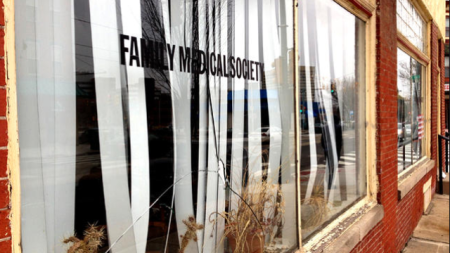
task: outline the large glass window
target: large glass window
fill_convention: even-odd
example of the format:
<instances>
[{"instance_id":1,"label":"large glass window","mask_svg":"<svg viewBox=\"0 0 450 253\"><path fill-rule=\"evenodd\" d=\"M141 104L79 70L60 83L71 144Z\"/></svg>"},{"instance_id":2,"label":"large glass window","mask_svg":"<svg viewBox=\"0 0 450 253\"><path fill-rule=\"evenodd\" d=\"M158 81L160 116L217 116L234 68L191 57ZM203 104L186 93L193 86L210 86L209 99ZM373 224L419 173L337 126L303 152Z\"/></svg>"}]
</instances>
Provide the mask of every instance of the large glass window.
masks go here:
<instances>
[{"instance_id":1,"label":"large glass window","mask_svg":"<svg viewBox=\"0 0 450 253\"><path fill-rule=\"evenodd\" d=\"M301 215L302 237L306 240L357 201L366 195L365 132L365 23L331 0L318 0L314 1L302 0L299 7L299 38L300 79L298 84L300 92L300 119L301 142L300 146L301 188Z\"/></svg>"},{"instance_id":2,"label":"large glass window","mask_svg":"<svg viewBox=\"0 0 450 253\"><path fill-rule=\"evenodd\" d=\"M16 28L17 75L21 178L21 244L24 252L64 252L70 247L83 245L82 239L100 244L100 251L135 253L152 252L291 252L298 247L297 202L295 155L293 62L294 58L293 0L197 0L193 1L175 0L91 0L63 1L16 1ZM363 64L354 60L357 49L354 40L345 35L336 46L336 52L345 48L350 56L340 56L336 61L348 60L335 79L336 93L325 95L326 106L321 103L321 115L334 110L339 101L341 112L333 112L341 121L322 121L324 131L343 131L339 138L354 141L342 142L342 154L349 154L345 167L334 166L334 175L339 175L338 169L349 171L349 177L356 177L354 151L355 133L359 115L355 100L357 88L354 66ZM353 27L352 36L360 37L362 24L352 17L336 26L342 29L350 23ZM355 178L351 178L345 204L358 197Z\"/></svg>"},{"instance_id":3,"label":"large glass window","mask_svg":"<svg viewBox=\"0 0 450 253\"><path fill-rule=\"evenodd\" d=\"M397 28L413 45L417 47L420 51L425 52L425 47L426 23L422 18L413 5L410 0L397 0Z\"/></svg>"},{"instance_id":4,"label":"large glass window","mask_svg":"<svg viewBox=\"0 0 450 253\"><path fill-rule=\"evenodd\" d=\"M398 142L398 172L400 173L424 156L425 134L425 106L424 102L425 92L425 88L422 84L423 76L425 73L424 67L417 61L398 48L397 62L398 61L397 69L398 73L397 85L398 93L398 118L397 122Z\"/></svg>"}]
</instances>

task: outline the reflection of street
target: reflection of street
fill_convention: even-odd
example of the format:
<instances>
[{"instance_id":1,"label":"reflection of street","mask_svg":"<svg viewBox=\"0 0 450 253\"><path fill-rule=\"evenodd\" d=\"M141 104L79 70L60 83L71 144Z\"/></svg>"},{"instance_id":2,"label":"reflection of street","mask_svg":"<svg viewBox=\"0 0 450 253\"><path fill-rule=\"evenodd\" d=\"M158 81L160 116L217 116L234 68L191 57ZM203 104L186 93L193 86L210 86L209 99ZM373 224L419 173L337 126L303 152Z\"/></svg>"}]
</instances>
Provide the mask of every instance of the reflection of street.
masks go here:
<instances>
[{"instance_id":1,"label":"reflection of street","mask_svg":"<svg viewBox=\"0 0 450 253\"><path fill-rule=\"evenodd\" d=\"M77 169L76 182L80 182L79 181L83 176L88 175L90 174L92 169L101 165L100 156L100 154L98 150L96 152L91 150L91 148L89 144L79 144L81 145L77 145L77 159L76 157L77 165Z\"/></svg>"},{"instance_id":2,"label":"reflection of street","mask_svg":"<svg viewBox=\"0 0 450 253\"><path fill-rule=\"evenodd\" d=\"M309 140L309 134L308 130L302 130L301 151L301 167L300 165L301 171L311 170L310 165L311 153L310 155L311 150ZM343 153L355 152L355 130L347 130L343 132ZM316 133L315 138L317 151L316 155L317 159L317 164L325 164L325 160L326 160L324 151L320 143L321 143L322 133ZM343 161L344 157L342 155L339 161L339 167L346 164Z\"/></svg>"},{"instance_id":3,"label":"reflection of street","mask_svg":"<svg viewBox=\"0 0 450 253\"><path fill-rule=\"evenodd\" d=\"M335 173L335 180L331 189L327 189L328 182L329 166L325 156L325 152L321 144L322 133L315 133L317 165L315 168L311 165L311 149L309 141L309 134L307 130L302 130L301 157L301 200L307 198L306 194L308 185L312 184L321 189L315 191L321 193L323 198L327 199L329 211L325 221L341 212L355 201L361 196L358 178L359 177L356 164L357 160L355 148L355 130L347 130L343 131L343 145L340 157L338 161L338 167ZM314 227L306 229L301 233L306 237L313 233L319 227ZM302 218L313 217L307 212L311 211L308 207L302 206ZM311 177L315 174L315 178Z\"/></svg>"}]
</instances>

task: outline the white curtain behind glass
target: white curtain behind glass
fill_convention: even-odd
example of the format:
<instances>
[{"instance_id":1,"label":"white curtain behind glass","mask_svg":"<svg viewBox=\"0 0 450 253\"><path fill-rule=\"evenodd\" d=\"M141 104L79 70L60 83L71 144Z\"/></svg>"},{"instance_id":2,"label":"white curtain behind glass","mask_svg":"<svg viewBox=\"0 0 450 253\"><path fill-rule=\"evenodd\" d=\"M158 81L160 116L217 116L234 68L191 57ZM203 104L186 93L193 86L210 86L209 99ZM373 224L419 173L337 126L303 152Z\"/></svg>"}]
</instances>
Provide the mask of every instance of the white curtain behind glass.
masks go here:
<instances>
[{"instance_id":1,"label":"white curtain behind glass","mask_svg":"<svg viewBox=\"0 0 450 253\"><path fill-rule=\"evenodd\" d=\"M173 122L173 157L174 189L170 208L175 214L174 219L170 216L167 227L175 223L179 245L188 229L182 221L193 215L206 228L197 231L198 241L189 243L184 252L224 252L226 245L221 243L226 222L216 215L217 223L211 223L211 214L236 209L239 197L226 191L225 178L218 176L230 167L229 184L237 193L246 186L244 175L258 183L263 182L263 167L268 166L267 176L273 185L281 192L286 206L279 242L292 248L297 245L296 200L294 147L293 72L293 10L291 1L264 1L198 0L199 49L227 57L232 56L264 63L264 77L261 71L259 81L203 75L199 75L199 133L198 168L192 168L191 122L198 119L192 117L191 74L180 71L178 63L180 48L192 48L192 1L172 1L162 0L160 3L165 42L176 47L173 70L169 75ZM58 0L19 1L15 9L19 13L27 14L16 22L17 61L22 199L22 239L24 252L64 252L67 248L61 241L73 234L75 220L76 158L77 124L75 70L74 2ZM119 35L123 34L143 38L141 22L141 6L139 1L88 0L89 12L87 20L78 20L80 26L92 35L92 50L101 165L102 187L104 194L108 239L113 252L145 252L149 232L150 179L150 173L149 136L145 78L145 70L120 63ZM263 110L268 110L269 132L263 126ZM198 170L196 196L194 196L192 172ZM262 135L270 132L270 147L265 149Z\"/></svg>"},{"instance_id":2,"label":"white curtain behind glass","mask_svg":"<svg viewBox=\"0 0 450 253\"><path fill-rule=\"evenodd\" d=\"M43 1L20 1L16 3L16 9L22 18L16 19L16 30L23 31L16 33L17 63L17 77L18 99L21 172L22 242L23 252L61 252L63 237L70 236L74 228L75 192L75 82L73 16L73 1L45 0Z\"/></svg>"}]
</instances>

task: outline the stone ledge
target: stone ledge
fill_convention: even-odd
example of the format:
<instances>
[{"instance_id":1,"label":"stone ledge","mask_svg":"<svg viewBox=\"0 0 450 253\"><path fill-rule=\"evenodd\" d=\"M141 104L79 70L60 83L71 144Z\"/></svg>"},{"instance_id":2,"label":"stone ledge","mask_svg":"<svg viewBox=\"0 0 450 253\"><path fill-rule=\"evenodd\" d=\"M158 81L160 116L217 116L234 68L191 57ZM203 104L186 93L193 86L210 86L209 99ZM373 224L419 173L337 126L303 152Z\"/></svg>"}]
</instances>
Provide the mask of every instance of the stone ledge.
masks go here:
<instances>
[{"instance_id":1,"label":"stone ledge","mask_svg":"<svg viewBox=\"0 0 450 253\"><path fill-rule=\"evenodd\" d=\"M417 184L425 175L433 169L435 165L435 161L433 160L427 159L410 170L412 171L406 175L402 176L404 177L399 178L398 191L398 200L400 200L404 198Z\"/></svg>"},{"instance_id":2,"label":"stone ledge","mask_svg":"<svg viewBox=\"0 0 450 253\"><path fill-rule=\"evenodd\" d=\"M349 228L327 246L323 251L325 253L333 253L337 252L344 253L351 252L359 242L361 242L366 235L383 219L384 215L384 208L380 205L376 205L366 213L356 222L349 226Z\"/></svg>"}]
</instances>

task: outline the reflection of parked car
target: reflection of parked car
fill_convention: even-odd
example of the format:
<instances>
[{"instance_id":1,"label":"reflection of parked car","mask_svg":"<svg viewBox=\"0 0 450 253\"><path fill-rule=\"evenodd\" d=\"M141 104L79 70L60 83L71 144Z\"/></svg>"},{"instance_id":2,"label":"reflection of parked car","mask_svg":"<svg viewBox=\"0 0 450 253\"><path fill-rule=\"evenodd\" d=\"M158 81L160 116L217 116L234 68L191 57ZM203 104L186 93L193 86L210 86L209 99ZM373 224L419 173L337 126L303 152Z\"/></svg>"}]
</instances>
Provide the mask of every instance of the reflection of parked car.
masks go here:
<instances>
[{"instance_id":1,"label":"reflection of parked car","mask_svg":"<svg viewBox=\"0 0 450 253\"><path fill-rule=\"evenodd\" d=\"M405 132L407 136L411 136L411 124L406 124L405 127Z\"/></svg>"}]
</instances>

